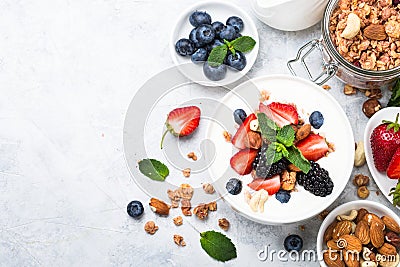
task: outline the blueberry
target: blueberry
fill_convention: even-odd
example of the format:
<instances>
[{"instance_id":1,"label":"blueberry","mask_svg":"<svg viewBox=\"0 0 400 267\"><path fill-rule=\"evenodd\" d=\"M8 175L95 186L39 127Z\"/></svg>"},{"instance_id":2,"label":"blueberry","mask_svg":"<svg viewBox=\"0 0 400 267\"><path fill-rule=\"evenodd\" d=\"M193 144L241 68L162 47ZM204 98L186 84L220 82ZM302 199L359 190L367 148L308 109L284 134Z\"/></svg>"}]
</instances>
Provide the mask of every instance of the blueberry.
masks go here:
<instances>
[{"instance_id":1,"label":"blueberry","mask_svg":"<svg viewBox=\"0 0 400 267\"><path fill-rule=\"evenodd\" d=\"M199 41L196 36L197 28L193 28L190 33L189 36L189 40L191 40L194 44L196 48L199 48L204 46L204 44Z\"/></svg>"},{"instance_id":2,"label":"blueberry","mask_svg":"<svg viewBox=\"0 0 400 267\"><path fill-rule=\"evenodd\" d=\"M182 56L186 56L191 55L193 54L195 50L195 46L193 42L190 40L185 38L181 38L183 39L178 40L175 46L175 49L178 54Z\"/></svg>"},{"instance_id":3,"label":"blueberry","mask_svg":"<svg viewBox=\"0 0 400 267\"><path fill-rule=\"evenodd\" d=\"M319 129L322 126L324 122L324 118L321 112L317 111L313 111L309 118L310 125L311 124L315 129Z\"/></svg>"},{"instance_id":4,"label":"blueberry","mask_svg":"<svg viewBox=\"0 0 400 267\"><path fill-rule=\"evenodd\" d=\"M284 239L284 247L288 252L295 251L300 252L303 246L303 241L301 237L297 235L290 235Z\"/></svg>"},{"instance_id":5,"label":"blueberry","mask_svg":"<svg viewBox=\"0 0 400 267\"><path fill-rule=\"evenodd\" d=\"M226 65L222 64L217 67L210 66L208 63L209 62L205 62L203 66L203 72L207 78L213 81L218 81L223 79L226 75L227 69Z\"/></svg>"},{"instance_id":6,"label":"blueberry","mask_svg":"<svg viewBox=\"0 0 400 267\"><path fill-rule=\"evenodd\" d=\"M208 44L207 44L205 48L210 52L211 52L211 50L218 46L223 45L224 45L224 43L218 39L215 39L212 43Z\"/></svg>"},{"instance_id":7,"label":"blueberry","mask_svg":"<svg viewBox=\"0 0 400 267\"><path fill-rule=\"evenodd\" d=\"M208 51L204 48L200 48L196 50L194 54L192 54L191 59L193 63L197 63L206 61L208 56Z\"/></svg>"},{"instance_id":8,"label":"blueberry","mask_svg":"<svg viewBox=\"0 0 400 267\"><path fill-rule=\"evenodd\" d=\"M232 16L227 19L226 24L227 25L233 26L237 32L241 32L243 30L244 24L242 19L236 16Z\"/></svg>"},{"instance_id":9,"label":"blueberry","mask_svg":"<svg viewBox=\"0 0 400 267\"><path fill-rule=\"evenodd\" d=\"M127 211L128 215L134 218L140 218L144 211L144 208L141 202L136 200L132 201L127 205Z\"/></svg>"},{"instance_id":10,"label":"blueberry","mask_svg":"<svg viewBox=\"0 0 400 267\"><path fill-rule=\"evenodd\" d=\"M203 24L211 24L211 17L208 13L201 11L196 11L192 13L189 18L190 23L195 27L197 27Z\"/></svg>"},{"instance_id":11,"label":"blueberry","mask_svg":"<svg viewBox=\"0 0 400 267\"><path fill-rule=\"evenodd\" d=\"M235 122L240 125L242 124L247 117L247 116L246 112L242 109L236 109L233 114Z\"/></svg>"},{"instance_id":12,"label":"blueberry","mask_svg":"<svg viewBox=\"0 0 400 267\"><path fill-rule=\"evenodd\" d=\"M234 56L231 52L227 57L226 60L226 64L231 67L235 69L240 71L244 69L247 63L245 55L239 51L236 51L235 55Z\"/></svg>"},{"instance_id":13,"label":"blueberry","mask_svg":"<svg viewBox=\"0 0 400 267\"><path fill-rule=\"evenodd\" d=\"M242 36L241 34L237 32L235 35L234 39L236 39Z\"/></svg>"},{"instance_id":14,"label":"blueberry","mask_svg":"<svg viewBox=\"0 0 400 267\"><path fill-rule=\"evenodd\" d=\"M227 183L226 186L227 192L233 195L237 195L241 192L242 188L242 183L239 179L235 178L231 178Z\"/></svg>"},{"instance_id":15,"label":"blueberry","mask_svg":"<svg viewBox=\"0 0 400 267\"><path fill-rule=\"evenodd\" d=\"M214 40L215 36L215 32L213 28L209 25L202 25L198 27L196 33L196 39L201 43L206 44L210 43Z\"/></svg>"},{"instance_id":16,"label":"blueberry","mask_svg":"<svg viewBox=\"0 0 400 267\"><path fill-rule=\"evenodd\" d=\"M215 32L217 38L219 38L220 31L223 29L225 25L222 22L216 21L211 24Z\"/></svg>"},{"instance_id":17,"label":"blueberry","mask_svg":"<svg viewBox=\"0 0 400 267\"><path fill-rule=\"evenodd\" d=\"M393 0L393 5L395 6L400 4L400 0Z\"/></svg>"},{"instance_id":18,"label":"blueberry","mask_svg":"<svg viewBox=\"0 0 400 267\"><path fill-rule=\"evenodd\" d=\"M275 197L279 202L284 203L288 203L291 197L291 195L289 191L281 190L279 190L275 195Z\"/></svg>"},{"instance_id":19,"label":"blueberry","mask_svg":"<svg viewBox=\"0 0 400 267\"><path fill-rule=\"evenodd\" d=\"M235 38L236 32L235 28L233 26L227 25L221 30L219 35L221 39L224 39L228 41L232 41Z\"/></svg>"}]
</instances>

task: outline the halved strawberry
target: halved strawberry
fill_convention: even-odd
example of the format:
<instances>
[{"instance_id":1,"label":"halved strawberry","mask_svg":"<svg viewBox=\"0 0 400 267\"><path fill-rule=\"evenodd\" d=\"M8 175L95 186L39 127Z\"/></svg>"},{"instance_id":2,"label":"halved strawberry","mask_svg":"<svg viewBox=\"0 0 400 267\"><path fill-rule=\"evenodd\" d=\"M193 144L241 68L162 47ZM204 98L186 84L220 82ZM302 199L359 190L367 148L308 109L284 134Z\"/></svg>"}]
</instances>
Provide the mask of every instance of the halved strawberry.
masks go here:
<instances>
[{"instance_id":1,"label":"halved strawberry","mask_svg":"<svg viewBox=\"0 0 400 267\"><path fill-rule=\"evenodd\" d=\"M161 144L161 149L163 144L164 138L167 132L169 132L175 136L179 136L180 137L189 135L198 127L200 119L201 113L200 109L195 106L186 106L188 107L177 108L173 110L169 113L165 124L167 128L162 137Z\"/></svg>"},{"instance_id":2,"label":"halved strawberry","mask_svg":"<svg viewBox=\"0 0 400 267\"><path fill-rule=\"evenodd\" d=\"M295 106L288 104L281 103L277 102L273 102L267 106L262 103L259 104L259 110L264 113L271 119L280 127L282 127L286 125L294 124L298 124L298 120L299 118L297 110Z\"/></svg>"},{"instance_id":3,"label":"halved strawberry","mask_svg":"<svg viewBox=\"0 0 400 267\"><path fill-rule=\"evenodd\" d=\"M230 164L232 168L233 169L240 175L246 175L250 173L252 169L252 164L256 156L257 156L258 150L254 149L243 149L238 152L234 155L232 157L230 161Z\"/></svg>"},{"instance_id":4,"label":"halved strawberry","mask_svg":"<svg viewBox=\"0 0 400 267\"><path fill-rule=\"evenodd\" d=\"M248 185L250 188L257 191L263 189L267 191L269 195L273 195L277 192L278 192L281 186L280 177L280 175L276 175L269 179L265 179L259 178L255 179L250 183Z\"/></svg>"},{"instance_id":5,"label":"halved strawberry","mask_svg":"<svg viewBox=\"0 0 400 267\"><path fill-rule=\"evenodd\" d=\"M257 119L256 115L253 113L249 115L241 125L232 139L232 144L236 147L240 149L244 149L246 148L246 144L249 144L248 139L248 132L250 132L250 122Z\"/></svg>"},{"instance_id":6,"label":"halved strawberry","mask_svg":"<svg viewBox=\"0 0 400 267\"><path fill-rule=\"evenodd\" d=\"M392 179L400 179L400 146L396 151L389 164L387 171L387 176Z\"/></svg>"},{"instance_id":7,"label":"halved strawberry","mask_svg":"<svg viewBox=\"0 0 400 267\"><path fill-rule=\"evenodd\" d=\"M296 146L301 152L306 159L316 161L320 159L325 156L329 149L326 139L318 134L311 133L308 137L300 141L296 144Z\"/></svg>"}]
</instances>

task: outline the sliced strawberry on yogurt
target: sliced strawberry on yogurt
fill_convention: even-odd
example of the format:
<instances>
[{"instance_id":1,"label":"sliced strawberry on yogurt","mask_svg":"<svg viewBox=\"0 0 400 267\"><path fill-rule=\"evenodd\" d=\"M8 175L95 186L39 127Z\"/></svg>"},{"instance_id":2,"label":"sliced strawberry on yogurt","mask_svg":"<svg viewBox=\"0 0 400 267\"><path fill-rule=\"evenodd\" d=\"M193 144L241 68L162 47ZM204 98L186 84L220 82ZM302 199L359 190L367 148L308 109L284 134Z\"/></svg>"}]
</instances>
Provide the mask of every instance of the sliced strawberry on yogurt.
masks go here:
<instances>
[{"instance_id":1,"label":"sliced strawberry on yogurt","mask_svg":"<svg viewBox=\"0 0 400 267\"><path fill-rule=\"evenodd\" d=\"M271 178L267 179L265 179L259 178L255 179L250 183L247 185L252 189L258 191L262 189L266 190L267 191L269 195L273 195L277 192L278 192L281 186L280 177L280 175L276 175Z\"/></svg>"},{"instance_id":2,"label":"sliced strawberry on yogurt","mask_svg":"<svg viewBox=\"0 0 400 267\"><path fill-rule=\"evenodd\" d=\"M232 144L236 147L240 149L244 149L246 148L246 144L249 144L248 139L248 133L251 131L250 126L251 121L256 120L257 118L255 114L253 113L249 115L240 126L236 133L232 139Z\"/></svg>"},{"instance_id":3,"label":"sliced strawberry on yogurt","mask_svg":"<svg viewBox=\"0 0 400 267\"><path fill-rule=\"evenodd\" d=\"M299 118L297 110L297 108L293 105L276 102L272 102L271 104L267 105L266 105L262 103L259 104L259 111L264 113L280 127L282 127L286 125L294 124L298 124L298 120Z\"/></svg>"},{"instance_id":4,"label":"sliced strawberry on yogurt","mask_svg":"<svg viewBox=\"0 0 400 267\"><path fill-rule=\"evenodd\" d=\"M311 160L316 161L324 157L327 153L329 149L328 145L325 138L319 135L320 134L311 133L309 136L302 140L297 143L296 142L296 147L300 150L303 155L307 160Z\"/></svg>"}]
</instances>

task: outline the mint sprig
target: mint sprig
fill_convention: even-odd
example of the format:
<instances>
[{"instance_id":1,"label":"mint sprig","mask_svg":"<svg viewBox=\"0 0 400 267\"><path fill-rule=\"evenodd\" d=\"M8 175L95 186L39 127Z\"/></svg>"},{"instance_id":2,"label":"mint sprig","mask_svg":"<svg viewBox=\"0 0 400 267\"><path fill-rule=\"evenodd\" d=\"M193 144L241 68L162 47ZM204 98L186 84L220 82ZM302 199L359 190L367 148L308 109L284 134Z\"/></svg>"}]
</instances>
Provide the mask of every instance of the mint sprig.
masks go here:
<instances>
[{"instance_id":1,"label":"mint sprig","mask_svg":"<svg viewBox=\"0 0 400 267\"><path fill-rule=\"evenodd\" d=\"M224 39L224 44L216 47L212 49L208 58L208 62L210 66L216 67L222 64L228 52L228 49L234 56L237 50L241 52L244 53L250 52L254 47L256 43L256 42L252 37L248 36L242 36L230 42Z\"/></svg>"},{"instance_id":2,"label":"mint sprig","mask_svg":"<svg viewBox=\"0 0 400 267\"><path fill-rule=\"evenodd\" d=\"M393 86L392 94L387 106L390 107L400 107L400 79L398 79L394 87Z\"/></svg>"},{"instance_id":3,"label":"mint sprig","mask_svg":"<svg viewBox=\"0 0 400 267\"><path fill-rule=\"evenodd\" d=\"M139 171L146 176L151 179L157 181L164 181L169 174L169 170L167 166L159 161L155 159L144 159L140 161L139 160L138 166L139 164Z\"/></svg>"},{"instance_id":4,"label":"mint sprig","mask_svg":"<svg viewBox=\"0 0 400 267\"><path fill-rule=\"evenodd\" d=\"M223 234L219 232L213 231L208 231L206 232L200 233L201 238L200 241L202 247L208 255L215 259L219 261L225 262L232 259L237 257L236 247L235 246L228 237Z\"/></svg>"},{"instance_id":5,"label":"mint sprig","mask_svg":"<svg viewBox=\"0 0 400 267\"><path fill-rule=\"evenodd\" d=\"M400 206L400 180L397 185L395 186L397 187L391 188L389 195L389 196L393 196L392 202L394 206Z\"/></svg>"}]
</instances>

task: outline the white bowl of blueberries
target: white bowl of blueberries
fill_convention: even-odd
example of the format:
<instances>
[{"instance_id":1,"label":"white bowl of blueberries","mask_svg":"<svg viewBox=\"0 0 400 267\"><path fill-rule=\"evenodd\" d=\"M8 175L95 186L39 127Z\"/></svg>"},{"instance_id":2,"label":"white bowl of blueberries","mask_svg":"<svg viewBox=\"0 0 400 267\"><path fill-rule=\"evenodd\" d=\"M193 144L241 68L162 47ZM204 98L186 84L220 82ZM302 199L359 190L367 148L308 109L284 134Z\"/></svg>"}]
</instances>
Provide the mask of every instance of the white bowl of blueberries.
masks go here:
<instances>
[{"instance_id":1,"label":"white bowl of blueberries","mask_svg":"<svg viewBox=\"0 0 400 267\"><path fill-rule=\"evenodd\" d=\"M226 85L234 82L241 78L250 70L256 59L259 47L259 41L257 29L247 13L246 13L236 6L229 3L215 2L203 2L191 7L179 18L171 37L171 55L175 63L184 75L185 75L191 80L200 84L213 86L218 85Z\"/></svg>"}]
</instances>

